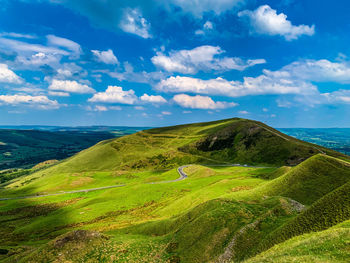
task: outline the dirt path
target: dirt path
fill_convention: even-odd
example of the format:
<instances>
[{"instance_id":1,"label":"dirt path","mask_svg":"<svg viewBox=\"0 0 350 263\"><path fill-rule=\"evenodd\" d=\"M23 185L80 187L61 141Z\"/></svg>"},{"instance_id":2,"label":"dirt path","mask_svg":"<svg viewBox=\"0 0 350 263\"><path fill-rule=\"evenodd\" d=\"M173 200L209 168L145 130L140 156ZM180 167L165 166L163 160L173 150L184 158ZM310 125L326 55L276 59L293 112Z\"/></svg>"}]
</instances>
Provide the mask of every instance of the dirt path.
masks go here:
<instances>
[{"instance_id":1,"label":"dirt path","mask_svg":"<svg viewBox=\"0 0 350 263\"><path fill-rule=\"evenodd\" d=\"M37 198L44 197L61 195L66 194L80 193L84 193L101 190L116 188L127 186L126 184L122 184L120 185L113 185L109 186L101 187L87 189L68 191L64 191L56 193L49 194L37 195L24 196L16 197L0 198L0 201L23 199ZM145 184L160 184L171 183L180 181L184 180L188 178L187 174L184 172L184 168L191 166L192 164L190 165L184 165L177 168L177 171L180 176L179 178L172 180L163 181L157 182L151 182ZM244 167L249 168L247 167L262 168L268 168L266 167L261 167L244 165L236 164L219 164L215 165L203 165L206 166L215 166L240 167Z\"/></svg>"},{"instance_id":2,"label":"dirt path","mask_svg":"<svg viewBox=\"0 0 350 263\"><path fill-rule=\"evenodd\" d=\"M64 191L56 193L40 195L34 195L28 196L16 197L0 198L0 201L12 200L21 199L26 199L44 197L61 195L66 194L81 193L85 193L89 192L94 191L109 189L122 187L126 186L126 184L122 184L120 185L115 185L102 187L86 189L69 191ZM157 184L168 183L177 182L183 180L184 180L188 177L184 171L182 170L185 168L191 165L185 165L177 168L177 171L180 176L179 178L172 180L156 182L146 183L149 184Z\"/></svg>"}]
</instances>

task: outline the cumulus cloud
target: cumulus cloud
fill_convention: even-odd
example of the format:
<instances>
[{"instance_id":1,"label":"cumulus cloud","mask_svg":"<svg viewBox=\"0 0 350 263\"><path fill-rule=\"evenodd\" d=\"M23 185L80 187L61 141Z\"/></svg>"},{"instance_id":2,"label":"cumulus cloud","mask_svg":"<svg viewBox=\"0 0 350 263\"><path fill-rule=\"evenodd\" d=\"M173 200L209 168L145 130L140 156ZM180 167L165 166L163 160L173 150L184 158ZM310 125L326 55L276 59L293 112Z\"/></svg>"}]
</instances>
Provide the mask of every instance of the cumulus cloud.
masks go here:
<instances>
[{"instance_id":1,"label":"cumulus cloud","mask_svg":"<svg viewBox=\"0 0 350 263\"><path fill-rule=\"evenodd\" d=\"M0 64L0 82L7 83L19 84L23 82L21 78L17 75L16 74L16 73L9 69L7 65L5 64Z\"/></svg>"},{"instance_id":2,"label":"cumulus cloud","mask_svg":"<svg viewBox=\"0 0 350 263\"><path fill-rule=\"evenodd\" d=\"M176 93L181 92L185 92L201 94L220 95L234 97L238 97L250 95L273 94L294 94L309 93L318 89L311 84L309 84L302 81L294 80L290 80L287 75L285 78L280 78L272 73L266 72L266 73L255 78L249 77L245 77L243 82L239 81L230 81L220 78L205 80L195 78L178 76L169 78L160 82L156 87L159 91Z\"/></svg>"},{"instance_id":3,"label":"cumulus cloud","mask_svg":"<svg viewBox=\"0 0 350 263\"><path fill-rule=\"evenodd\" d=\"M136 103L138 99L133 90L124 91L122 87L114 86L108 86L108 87L105 92L99 92L93 95L94 96L87 101L91 102L95 102L112 103L131 104L129 105Z\"/></svg>"},{"instance_id":4,"label":"cumulus cloud","mask_svg":"<svg viewBox=\"0 0 350 263\"><path fill-rule=\"evenodd\" d=\"M122 19L119 25L121 29L125 32L137 35L143 38L147 39L152 37L150 33L149 34L150 28L150 23L143 17L141 12L140 10L136 8L136 9L127 8L124 10L124 14Z\"/></svg>"},{"instance_id":5,"label":"cumulus cloud","mask_svg":"<svg viewBox=\"0 0 350 263\"><path fill-rule=\"evenodd\" d=\"M98 60L96 61L101 62L107 64L119 64L119 62L117 58L114 54L112 50L110 49L106 51L91 50L92 54L93 53L95 60Z\"/></svg>"},{"instance_id":6,"label":"cumulus cloud","mask_svg":"<svg viewBox=\"0 0 350 263\"><path fill-rule=\"evenodd\" d=\"M290 73L293 77L307 81L324 82L333 82L349 84L350 82L350 63L346 61L340 62L332 62L323 58L322 60L302 60L294 62L282 68L279 72L286 72Z\"/></svg>"},{"instance_id":7,"label":"cumulus cloud","mask_svg":"<svg viewBox=\"0 0 350 263\"><path fill-rule=\"evenodd\" d=\"M277 14L277 11L273 9L268 5L262 5L253 11L249 10L245 10L238 13L239 17L247 18L250 24L253 33L261 34L266 35L272 35L270 36L278 35L282 36L289 41L297 39L301 36L304 35L312 36L315 32L315 26L301 25L296 26L291 23L291 21L287 20L287 15L283 14L284 13Z\"/></svg>"},{"instance_id":8,"label":"cumulus cloud","mask_svg":"<svg viewBox=\"0 0 350 263\"><path fill-rule=\"evenodd\" d=\"M317 82L333 82L343 84L350 84L350 63L345 61L341 62L333 62L323 59L321 60L302 60L293 62L276 71L263 70L263 74L256 77L244 77L242 81L231 81L221 78L205 80L190 77L178 76L173 76L163 80L155 86L157 90L164 92L170 92L174 93L185 92L201 94L220 95L234 97L238 97L250 95L273 94L296 94L306 96L311 96L319 93L317 88L314 83Z\"/></svg>"},{"instance_id":9,"label":"cumulus cloud","mask_svg":"<svg viewBox=\"0 0 350 263\"><path fill-rule=\"evenodd\" d=\"M96 91L87 85L85 84L81 84L76 81L64 80L53 79L49 87L49 90L56 91L60 91L72 93L86 94L91 93L95 93Z\"/></svg>"},{"instance_id":10,"label":"cumulus cloud","mask_svg":"<svg viewBox=\"0 0 350 263\"><path fill-rule=\"evenodd\" d=\"M153 95L143 94L140 98L141 101L152 103L166 103L167 101L162 96L158 95Z\"/></svg>"},{"instance_id":11,"label":"cumulus cloud","mask_svg":"<svg viewBox=\"0 0 350 263\"><path fill-rule=\"evenodd\" d=\"M39 67L45 65L49 65L58 64L60 59L61 59L61 56L54 54L46 54L42 52L41 52L30 55L28 57L22 56L18 56L16 60L16 61L24 66L35 67Z\"/></svg>"},{"instance_id":12,"label":"cumulus cloud","mask_svg":"<svg viewBox=\"0 0 350 263\"><path fill-rule=\"evenodd\" d=\"M206 21L203 26L202 29L199 29L195 31L195 34L198 35L204 35L209 32L213 30L214 28L214 24L210 21Z\"/></svg>"},{"instance_id":13,"label":"cumulus cloud","mask_svg":"<svg viewBox=\"0 0 350 263\"><path fill-rule=\"evenodd\" d=\"M15 94L17 95L0 95L0 105L10 105L12 106L25 105L40 109L55 109L59 108L59 103L55 100L51 100L46 96L37 96L25 95L21 95Z\"/></svg>"},{"instance_id":14,"label":"cumulus cloud","mask_svg":"<svg viewBox=\"0 0 350 263\"><path fill-rule=\"evenodd\" d=\"M242 71L249 67L253 66L257 64L262 64L267 62L263 59L246 60L246 62L240 58L236 57L219 57L224 51L220 47L216 46L204 45L195 48L191 50L187 50L171 51L168 56L158 51L156 56L152 57L153 64L167 71L172 72L178 72L188 74L194 74L200 71L209 71L213 70L222 72L232 70L238 70Z\"/></svg>"},{"instance_id":15,"label":"cumulus cloud","mask_svg":"<svg viewBox=\"0 0 350 263\"><path fill-rule=\"evenodd\" d=\"M201 95L190 96L186 94L178 94L173 97L173 101L182 107L186 108L199 109L223 109L231 107L237 106L237 104L232 102L231 103L225 102L219 102L221 101L216 102L211 98L207 96L199 96Z\"/></svg>"}]
</instances>

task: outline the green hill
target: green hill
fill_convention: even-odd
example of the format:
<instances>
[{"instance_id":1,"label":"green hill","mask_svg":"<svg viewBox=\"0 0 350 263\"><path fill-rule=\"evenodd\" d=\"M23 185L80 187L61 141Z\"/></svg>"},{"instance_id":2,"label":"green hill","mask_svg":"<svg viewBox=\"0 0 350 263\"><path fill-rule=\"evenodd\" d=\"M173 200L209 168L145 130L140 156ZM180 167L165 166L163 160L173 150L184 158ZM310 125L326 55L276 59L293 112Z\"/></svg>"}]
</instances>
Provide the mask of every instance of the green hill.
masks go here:
<instances>
[{"instance_id":1,"label":"green hill","mask_svg":"<svg viewBox=\"0 0 350 263\"><path fill-rule=\"evenodd\" d=\"M276 263L283 263L294 262L298 263L311 262L338 262L336 263L348 262L350 255L349 247L350 239L350 221L345 222L327 230L306 234L293 238L270 249L251 259L243 262L248 263L263 263L267 262Z\"/></svg>"},{"instance_id":2,"label":"green hill","mask_svg":"<svg viewBox=\"0 0 350 263\"><path fill-rule=\"evenodd\" d=\"M0 201L0 262L189 262L219 262L242 261L265 251L275 245L281 246L291 238L315 231L323 231L337 224L349 219L349 199L350 167L347 156L285 135L259 122L237 118L213 122L191 124L147 130L119 138L101 142L67 159L16 178L0 186L0 197L11 199ZM182 170L188 176L179 181L178 166L191 164ZM58 194L35 198L15 199L10 198L48 194ZM324 243L323 235L318 235L320 244ZM242 166L231 166L239 162Z\"/></svg>"},{"instance_id":3,"label":"green hill","mask_svg":"<svg viewBox=\"0 0 350 263\"><path fill-rule=\"evenodd\" d=\"M350 163L325 155L319 154L310 158L299 165L291 169L283 175L257 189L256 192L260 195L274 196L278 195L288 197L297 201L305 205L310 205L317 200L327 194L349 181L350 177Z\"/></svg>"}]
</instances>

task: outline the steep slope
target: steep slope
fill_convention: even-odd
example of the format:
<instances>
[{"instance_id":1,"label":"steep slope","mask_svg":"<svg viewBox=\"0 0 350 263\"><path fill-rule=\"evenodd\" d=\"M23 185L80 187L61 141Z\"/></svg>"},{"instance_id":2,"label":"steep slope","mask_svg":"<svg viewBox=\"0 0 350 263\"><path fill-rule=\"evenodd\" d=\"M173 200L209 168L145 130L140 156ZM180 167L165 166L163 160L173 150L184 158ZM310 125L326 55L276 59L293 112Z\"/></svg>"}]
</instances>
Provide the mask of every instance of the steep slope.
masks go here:
<instances>
[{"instance_id":1,"label":"steep slope","mask_svg":"<svg viewBox=\"0 0 350 263\"><path fill-rule=\"evenodd\" d=\"M310 205L320 198L346 183L350 180L350 163L328 156L321 154L312 157L295 167L291 169L285 174L256 189L255 193L261 196L263 195L270 196L285 196L297 201L305 205Z\"/></svg>"},{"instance_id":2,"label":"steep slope","mask_svg":"<svg viewBox=\"0 0 350 263\"><path fill-rule=\"evenodd\" d=\"M231 249L235 251L233 259L236 261L241 261L264 251L277 244L285 241L293 237L314 231L321 231L346 220L350 219L350 164L338 159L320 154L310 158L302 163L286 172L287 173L252 190L231 195L236 199L243 199L255 200L264 199L270 196L282 196L289 199L297 209L303 210L298 216L290 218L284 222L278 222L268 217L264 218L254 226L248 229L237 237L235 245ZM301 202L306 205L303 209L301 204L295 201Z\"/></svg>"},{"instance_id":3,"label":"steep slope","mask_svg":"<svg viewBox=\"0 0 350 263\"><path fill-rule=\"evenodd\" d=\"M314 231L321 231L340 223L350 219L350 180L349 182L338 188L332 192L322 197L311 206L295 218L267 236L263 242L259 246L258 250L263 251L271 247L276 244L280 243L293 237Z\"/></svg>"},{"instance_id":4,"label":"steep slope","mask_svg":"<svg viewBox=\"0 0 350 263\"><path fill-rule=\"evenodd\" d=\"M281 243L251 259L243 262L248 263L262 263L266 262L277 263L285 263L294 262L298 263L311 262L347 262L350 257L349 242L350 244L350 221L338 225L327 230L302 235L291 239L285 242Z\"/></svg>"},{"instance_id":5,"label":"steep slope","mask_svg":"<svg viewBox=\"0 0 350 263\"><path fill-rule=\"evenodd\" d=\"M229 125L219 127L221 129L210 129L206 130L206 136L192 145L187 145L181 149L184 151L209 157L214 159L218 159L229 162L256 164L283 165L295 165L300 163L309 157L319 153L326 153L335 156L341 157L342 155L319 146L313 145L288 136L260 122L247 120L237 120Z\"/></svg>"}]
</instances>

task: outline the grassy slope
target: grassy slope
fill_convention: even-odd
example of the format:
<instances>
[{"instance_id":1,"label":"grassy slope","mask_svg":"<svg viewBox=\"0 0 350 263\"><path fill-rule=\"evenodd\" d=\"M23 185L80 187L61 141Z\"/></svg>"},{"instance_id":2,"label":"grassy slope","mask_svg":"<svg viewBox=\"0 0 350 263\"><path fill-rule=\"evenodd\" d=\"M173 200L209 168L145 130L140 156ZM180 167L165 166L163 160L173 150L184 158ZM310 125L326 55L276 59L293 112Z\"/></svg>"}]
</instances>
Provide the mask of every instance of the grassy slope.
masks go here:
<instances>
[{"instance_id":1,"label":"grassy slope","mask_svg":"<svg viewBox=\"0 0 350 263\"><path fill-rule=\"evenodd\" d=\"M326 263L331 262L347 262L350 257L349 245L350 241L350 220L324 231L310 233L299 236L277 245L255 257L244 262L248 263L263 262L284 263L293 262L299 263L312 262L322 262Z\"/></svg>"},{"instance_id":2,"label":"grassy slope","mask_svg":"<svg viewBox=\"0 0 350 263\"><path fill-rule=\"evenodd\" d=\"M196 163L235 162L239 156L249 156L243 161L275 165L284 164L286 160L300 160L326 150L295 140L259 123L240 119L232 119L221 121L154 129L117 139L102 142L58 164L23 178L17 178L0 193L3 196L51 192L74 189L82 189L107 185L126 183L126 187L101 191L35 199L0 202L1 245L14 253L6 262L10 262L19 256L25 262L44 262L58 258L69 249L82 247L83 251L75 257L81 256L88 260L104 257L106 262L112 262L111 257L116 256L116 262L152 262L159 261L204 262L219 256L243 227L258 220L257 231L251 231L240 237L245 243L236 251L235 258L244 258L252 248L257 247L266 236L272 236L283 226L299 217L288 198L278 196L294 198L305 204L310 204L345 183L349 176L349 168L344 162L330 157L318 155L294 168L273 168L213 167L193 166L186 169L190 179L170 184L149 185L144 183L178 178L175 168L181 164ZM86 240L72 240L62 247L56 247L53 239L72 230L84 228L106 233L110 239L96 239L96 247L86 246ZM212 135L220 135L223 141L222 150L200 150L200 145L213 139ZM267 149L277 155L281 152L276 145L283 149L282 159L269 158L264 160L255 159ZM237 144L227 148L227 134L246 142L255 139L248 145L235 138ZM228 157L233 149L239 153L234 159ZM61 261L74 259L73 255L67 254ZM316 183L322 187L315 188ZM221 140L216 139L213 145Z\"/></svg>"},{"instance_id":3,"label":"grassy slope","mask_svg":"<svg viewBox=\"0 0 350 263\"><path fill-rule=\"evenodd\" d=\"M245 189L251 189L264 182L259 175L273 172L274 169L266 169L231 167L214 169L199 167L205 169L208 176L197 174L190 175L190 179L170 184L146 185L141 182L147 182L151 179L163 180L178 177L176 170L161 173L145 172L135 173L123 179L129 181L129 186L122 188L93 192L24 200L15 200L2 203L0 207L0 218L2 225L0 242L4 248L14 251L23 249L24 253L29 253L34 249L60 235L74 229L90 229L110 233L111 240L100 247L101 251L106 247L129 247L128 252L125 256L135 258L135 262L139 262L138 252L143 255L148 247L156 242L162 256L169 257L171 253L161 250L170 242L168 236L155 237L143 233L125 234L121 233L123 229L128 229L132 226L147 222L167 220L178 217L188 212L196 206L224 195L241 187ZM14 254L8 261L13 261ZM47 262L43 259L36 262Z\"/></svg>"},{"instance_id":4,"label":"grassy slope","mask_svg":"<svg viewBox=\"0 0 350 263\"><path fill-rule=\"evenodd\" d=\"M274 180L256 189L255 194L261 195L274 196L279 195L291 198L305 205L310 205L318 199L346 183L350 177L350 163L328 156L319 154L310 158L299 165L289 170L288 172Z\"/></svg>"},{"instance_id":5,"label":"grassy slope","mask_svg":"<svg viewBox=\"0 0 350 263\"><path fill-rule=\"evenodd\" d=\"M266 237L259 246L258 250L263 251L275 244L280 243L292 237L311 232L324 230L328 228L344 221L350 219L350 181L347 183L321 198L314 203L310 207L295 218L288 222Z\"/></svg>"}]
</instances>

